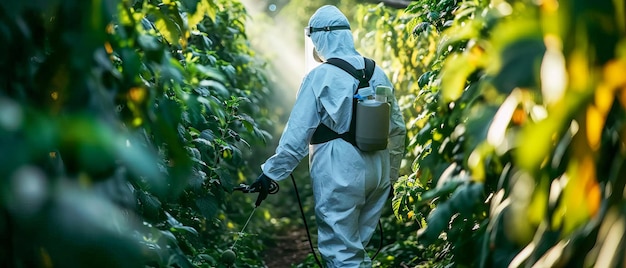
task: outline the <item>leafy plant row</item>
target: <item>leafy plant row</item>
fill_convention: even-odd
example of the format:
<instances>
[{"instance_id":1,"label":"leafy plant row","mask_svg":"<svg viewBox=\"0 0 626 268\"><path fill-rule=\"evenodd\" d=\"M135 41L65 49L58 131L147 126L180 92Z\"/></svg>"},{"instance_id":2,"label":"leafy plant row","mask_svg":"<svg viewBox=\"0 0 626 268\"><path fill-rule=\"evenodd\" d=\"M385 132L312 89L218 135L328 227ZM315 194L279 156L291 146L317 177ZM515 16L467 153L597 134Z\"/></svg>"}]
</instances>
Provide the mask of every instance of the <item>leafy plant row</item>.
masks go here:
<instances>
[{"instance_id":1,"label":"leafy plant row","mask_svg":"<svg viewBox=\"0 0 626 268\"><path fill-rule=\"evenodd\" d=\"M417 113L408 120L411 131L409 154L415 154L411 174L398 182L393 206L398 219L420 228L416 235L405 238L414 256L396 260L394 264L437 266L451 264L474 267L525 266L560 267L596 265L610 267L622 267L623 243L611 243L609 237L623 237L624 215L623 135L626 103L623 98L626 86L623 74L626 70L624 30L625 14L624 5L617 2L545 1L539 4L528 1L426 1L415 1L405 12L416 15L410 29L418 45L413 51L401 53L418 53L414 74L420 74L413 104Z\"/></svg>"},{"instance_id":2,"label":"leafy plant row","mask_svg":"<svg viewBox=\"0 0 626 268\"><path fill-rule=\"evenodd\" d=\"M206 0L109 0L101 1L60 0L37 3L11 1L0 4L0 47L9 53L0 61L2 66L0 100L0 188L2 192L0 224L2 243L0 262L7 267L39 266L44 267L213 267L221 265L219 256L239 234L237 217L250 209L247 200L229 198L233 187L255 172L248 169L249 154L245 149L268 141L271 117L265 108L271 92L263 70L265 63L250 49L245 31L246 10L238 1ZM261 242L249 239L239 245L239 250L246 253L237 262L255 265L260 263Z\"/></svg>"}]
</instances>

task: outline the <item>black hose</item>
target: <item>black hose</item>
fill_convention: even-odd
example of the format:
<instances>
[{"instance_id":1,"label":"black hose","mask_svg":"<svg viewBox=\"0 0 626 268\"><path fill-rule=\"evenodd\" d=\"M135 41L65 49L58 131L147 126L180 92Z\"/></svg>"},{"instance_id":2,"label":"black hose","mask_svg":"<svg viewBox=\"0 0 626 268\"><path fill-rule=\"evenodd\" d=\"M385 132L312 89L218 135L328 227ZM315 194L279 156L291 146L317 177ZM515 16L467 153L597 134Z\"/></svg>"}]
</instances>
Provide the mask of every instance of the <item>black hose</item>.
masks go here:
<instances>
[{"instance_id":1,"label":"black hose","mask_svg":"<svg viewBox=\"0 0 626 268\"><path fill-rule=\"evenodd\" d=\"M302 217L305 227L308 239L309 245L314 257L316 262L320 268L322 268L323 267L314 249L311 238L310 233L305 214L304 215L303 207L299 194L295 180L293 174L290 174L294 187L296 195L300 209Z\"/></svg>"},{"instance_id":2,"label":"black hose","mask_svg":"<svg viewBox=\"0 0 626 268\"><path fill-rule=\"evenodd\" d=\"M380 235L379 246L377 250L373 256L372 255L371 259L374 260L381 250L383 246L383 232L382 223L380 219L379 219L378 223L379 233Z\"/></svg>"},{"instance_id":3,"label":"black hose","mask_svg":"<svg viewBox=\"0 0 626 268\"><path fill-rule=\"evenodd\" d=\"M302 218L304 223L309 244L312 253L318 266L321 268L323 267L318 257L314 248L310 234L310 232L306 218L303 208L298 189L293 174L290 174L296 195L298 202ZM379 218L378 225L380 237L379 246L377 250L371 258L373 261L381 250L383 246L383 237L384 237L382 225L381 221Z\"/></svg>"}]
</instances>

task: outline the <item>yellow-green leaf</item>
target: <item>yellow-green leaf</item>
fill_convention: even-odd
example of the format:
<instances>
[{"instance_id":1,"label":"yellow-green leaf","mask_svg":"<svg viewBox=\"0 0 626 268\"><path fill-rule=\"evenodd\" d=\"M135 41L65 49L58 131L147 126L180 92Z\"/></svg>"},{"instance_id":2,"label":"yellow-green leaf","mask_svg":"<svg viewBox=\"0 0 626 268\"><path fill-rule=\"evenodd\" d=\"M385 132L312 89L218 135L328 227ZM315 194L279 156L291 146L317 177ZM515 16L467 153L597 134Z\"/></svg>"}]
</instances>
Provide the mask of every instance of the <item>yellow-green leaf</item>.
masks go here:
<instances>
[{"instance_id":1,"label":"yellow-green leaf","mask_svg":"<svg viewBox=\"0 0 626 268\"><path fill-rule=\"evenodd\" d=\"M442 83L442 98L445 103L456 101L462 94L466 84L467 78L475 69L475 66L470 63L468 54L456 54L448 59L441 73Z\"/></svg>"},{"instance_id":2,"label":"yellow-green leaf","mask_svg":"<svg viewBox=\"0 0 626 268\"><path fill-rule=\"evenodd\" d=\"M192 14L189 14L188 19L188 24L190 29L195 29L200 22L201 22L205 15L209 16L214 22L216 14L215 7L210 4L207 0L202 0L197 3L196 11Z\"/></svg>"},{"instance_id":3,"label":"yellow-green leaf","mask_svg":"<svg viewBox=\"0 0 626 268\"><path fill-rule=\"evenodd\" d=\"M170 44L177 45L180 37L180 33L177 31L176 26L172 21L165 17L162 17L155 21L155 25L158 30L161 34Z\"/></svg>"}]
</instances>

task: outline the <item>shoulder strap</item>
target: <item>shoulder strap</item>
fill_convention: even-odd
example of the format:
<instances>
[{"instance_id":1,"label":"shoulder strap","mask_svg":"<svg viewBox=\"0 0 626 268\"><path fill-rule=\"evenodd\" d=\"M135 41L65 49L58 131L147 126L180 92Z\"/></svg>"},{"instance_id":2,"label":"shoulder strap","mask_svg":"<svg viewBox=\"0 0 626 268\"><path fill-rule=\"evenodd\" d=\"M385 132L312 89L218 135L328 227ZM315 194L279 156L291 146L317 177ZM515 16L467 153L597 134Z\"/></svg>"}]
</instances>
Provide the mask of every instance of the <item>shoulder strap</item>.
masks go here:
<instances>
[{"instance_id":1,"label":"shoulder strap","mask_svg":"<svg viewBox=\"0 0 626 268\"><path fill-rule=\"evenodd\" d=\"M356 105L357 99L353 99L352 112L352 116L349 131L344 133L339 134L322 123L320 123L313 134L309 143L312 144L317 144L326 142L337 138L341 138L357 147L356 140ZM337 58L329 58L326 62L339 68L347 72L359 81L359 86L356 90L369 86L369 81L373 75L375 66L375 62L368 58L364 58L365 62L365 69L358 70L344 60Z\"/></svg>"},{"instance_id":2,"label":"shoulder strap","mask_svg":"<svg viewBox=\"0 0 626 268\"><path fill-rule=\"evenodd\" d=\"M373 74L375 66L375 62L371 59L367 58L364 58L365 64L365 69L356 70L353 66L344 60L337 58L329 58L326 62L339 68L345 71L350 74L360 82L358 88L363 88L369 86L369 81Z\"/></svg>"}]
</instances>

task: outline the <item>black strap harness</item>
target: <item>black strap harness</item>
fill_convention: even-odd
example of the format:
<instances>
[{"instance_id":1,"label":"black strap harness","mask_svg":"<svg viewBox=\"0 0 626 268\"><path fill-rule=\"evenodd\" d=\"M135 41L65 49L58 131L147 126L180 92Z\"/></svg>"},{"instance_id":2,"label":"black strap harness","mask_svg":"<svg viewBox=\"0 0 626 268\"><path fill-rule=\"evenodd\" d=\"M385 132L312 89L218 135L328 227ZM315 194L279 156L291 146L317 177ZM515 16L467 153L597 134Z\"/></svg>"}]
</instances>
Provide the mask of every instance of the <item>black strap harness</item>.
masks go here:
<instances>
[{"instance_id":1,"label":"black strap harness","mask_svg":"<svg viewBox=\"0 0 626 268\"><path fill-rule=\"evenodd\" d=\"M339 134L322 123L319 124L312 136L310 144L318 144L327 142L334 139L341 138L350 143L356 146L355 130L356 124L356 103L359 101L355 98L353 98L352 109L352 116L349 131L341 134ZM365 68L358 70L344 60L337 58L329 58L326 62L339 68L347 72L360 82L355 95L362 88L368 87L370 86L369 82L373 74L375 66L375 62L368 58L364 58L365 62Z\"/></svg>"}]
</instances>

